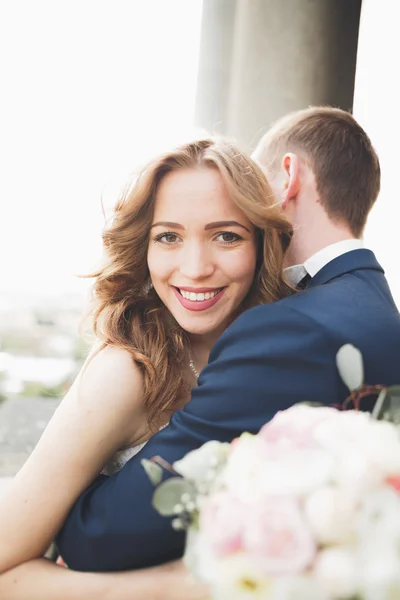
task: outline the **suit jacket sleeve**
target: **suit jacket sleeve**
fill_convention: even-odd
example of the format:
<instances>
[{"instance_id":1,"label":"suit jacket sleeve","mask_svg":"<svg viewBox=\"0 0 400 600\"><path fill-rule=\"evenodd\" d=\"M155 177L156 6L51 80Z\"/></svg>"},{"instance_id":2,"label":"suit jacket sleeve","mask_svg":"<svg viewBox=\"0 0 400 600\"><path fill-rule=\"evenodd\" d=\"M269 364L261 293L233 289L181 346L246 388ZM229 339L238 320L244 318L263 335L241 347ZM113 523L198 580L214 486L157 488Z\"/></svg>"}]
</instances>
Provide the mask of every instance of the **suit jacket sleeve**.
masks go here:
<instances>
[{"instance_id":1,"label":"suit jacket sleeve","mask_svg":"<svg viewBox=\"0 0 400 600\"><path fill-rule=\"evenodd\" d=\"M158 564L181 556L184 548L184 533L173 530L170 520L161 516L153 509L151 501L154 490L141 464L141 459L158 455L171 463L209 440L230 441L245 431L255 432L279 410L283 410L298 401L317 400L321 390L329 389L330 381L335 385L334 364L335 349L327 362L327 336L314 321L282 303L258 307L243 314L222 336L212 351L209 364L199 378L199 387L194 390L191 400L184 409L175 413L169 426L154 436L139 454L135 456L116 474L110 477L100 476L78 499L57 539L59 550L69 566L75 570L100 571L129 569Z\"/></svg>"}]
</instances>

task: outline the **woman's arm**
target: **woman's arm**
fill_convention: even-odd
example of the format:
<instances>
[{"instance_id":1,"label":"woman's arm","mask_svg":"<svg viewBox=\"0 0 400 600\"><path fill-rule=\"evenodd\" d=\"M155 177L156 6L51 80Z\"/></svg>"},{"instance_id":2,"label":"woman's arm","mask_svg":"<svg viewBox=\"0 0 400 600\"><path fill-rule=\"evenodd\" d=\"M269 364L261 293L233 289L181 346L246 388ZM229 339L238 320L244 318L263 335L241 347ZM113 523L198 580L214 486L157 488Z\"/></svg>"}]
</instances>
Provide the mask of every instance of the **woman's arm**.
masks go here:
<instances>
[{"instance_id":1,"label":"woman's arm","mask_svg":"<svg viewBox=\"0 0 400 600\"><path fill-rule=\"evenodd\" d=\"M171 600L206 600L209 596L207 587L195 581L186 570L181 560L156 567L130 572L108 573L90 573L76 572L60 567L44 559L39 559L28 562L0 575L0 597L9 600L85 600L92 598L99 600Z\"/></svg>"},{"instance_id":2,"label":"woman's arm","mask_svg":"<svg viewBox=\"0 0 400 600\"><path fill-rule=\"evenodd\" d=\"M132 441L135 430L139 438L146 429L146 414L142 401L142 379L138 369L127 352L115 347L106 347L89 360L57 410L32 454L0 499L0 573L26 561L43 555L65 519L75 499L100 472L104 465L114 452Z\"/></svg>"}]
</instances>

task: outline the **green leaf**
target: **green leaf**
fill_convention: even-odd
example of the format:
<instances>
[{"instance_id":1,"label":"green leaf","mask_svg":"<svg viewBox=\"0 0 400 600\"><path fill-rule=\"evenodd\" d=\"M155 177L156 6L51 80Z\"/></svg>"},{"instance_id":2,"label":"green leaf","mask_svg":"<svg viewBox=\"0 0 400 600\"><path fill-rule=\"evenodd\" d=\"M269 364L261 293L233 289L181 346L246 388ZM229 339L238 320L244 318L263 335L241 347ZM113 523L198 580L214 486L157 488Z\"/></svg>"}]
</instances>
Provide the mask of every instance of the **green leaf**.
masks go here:
<instances>
[{"instance_id":1,"label":"green leaf","mask_svg":"<svg viewBox=\"0 0 400 600\"><path fill-rule=\"evenodd\" d=\"M384 420L389 421L397 425L400 425L400 386L398 385L386 388L381 391L373 409L372 414L373 417L379 420Z\"/></svg>"},{"instance_id":2,"label":"green leaf","mask_svg":"<svg viewBox=\"0 0 400 600\"><path fill-rule=\"evenodd\" d=\"M156 486L162 481L163 473L162 467L148 459L141 459L141 463L145 471L153 485Z\"/></svg>"},{"instance_id":3,"label":"green leaf","mask_svg":"<svg viewBox=\"0 0 400 600\"><path fill-rule=\"evenodd\" d=\"M377 399L373 409L372 412L372 417L376 419L377 420L382 420L383 418L383 408L387 394L387 388L384 388L380 393Z\"/></svg>"},{"instance_id":4,"label":"green leaf","mask_svg":"<svg viewBox=\"0 0 400 600\"><path fill-rule=\"evenodd\" d=\"M336 362L339 373L343 381L350 391L354 391L358 389L362 386L364 377L363 361L361 353L357 348L350 344L345 344L338 350L336 357Z\"/></svg>"},{"instance_id":5,"label":"green leaf","mask_svg":"<svg viewBox=\"0 0 400 600\"><path fill-rule=\"evenodd\" d=\"M400 385L394 385L396 386L391 386L387 388L387 390L392 400L400 401Z\"/></svg>"},{"instance_id":6,"label":"green leaf","mask_svg":"<svg viewBox=\"0 0 400 600\"><path fill-rule=\"evenodd\" d=\"M173 477L161 483L156 490L153 496L152 503L154 508L163 516L171 516L177 513L174 510L177 505L181 504L182 494L189 494L192 500L196 498L195 489L193 485L185 479L178 477Z\"/></svg>"}]
</instances>

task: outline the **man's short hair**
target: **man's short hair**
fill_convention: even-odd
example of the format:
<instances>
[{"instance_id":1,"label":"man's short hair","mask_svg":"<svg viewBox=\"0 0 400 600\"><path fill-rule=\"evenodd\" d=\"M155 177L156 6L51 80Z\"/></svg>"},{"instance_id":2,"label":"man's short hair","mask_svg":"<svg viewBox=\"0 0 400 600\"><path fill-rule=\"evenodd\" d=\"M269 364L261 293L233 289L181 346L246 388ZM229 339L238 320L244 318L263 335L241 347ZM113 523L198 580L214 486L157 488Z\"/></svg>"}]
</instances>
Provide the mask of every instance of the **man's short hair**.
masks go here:
<instances>
[{"instance_id":1,"label":"man's short hair","mask_svg":"<svg viewBox=\"0 0 400 600\"><path fill-rule=\"evenodd\" d=\"M330 218L347 223L355 237L361 236L368 215L378 195L380 188L380 166L378 157L368 136L350 113L337 108L320 106L309 108L292 113L280 119L261 139L253 155L270 176L279 169L283 157L286 152L293 152L306 161L314 173L321 203Z\"/></svg>"}]
</instances>

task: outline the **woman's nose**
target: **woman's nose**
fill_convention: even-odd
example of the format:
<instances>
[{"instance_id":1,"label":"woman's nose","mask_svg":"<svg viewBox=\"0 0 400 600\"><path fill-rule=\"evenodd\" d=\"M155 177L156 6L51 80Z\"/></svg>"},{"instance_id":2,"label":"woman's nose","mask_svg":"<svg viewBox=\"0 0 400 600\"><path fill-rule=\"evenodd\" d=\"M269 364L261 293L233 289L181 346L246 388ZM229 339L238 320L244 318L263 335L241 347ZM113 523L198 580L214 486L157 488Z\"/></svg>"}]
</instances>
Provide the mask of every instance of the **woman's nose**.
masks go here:
<instances>
[{"instance_id":1,"label":"woman's nose","mask_svg":"<svg viewBox=\"0 0 400 600\"><path fill-rule=\"evenodd\" d=\"M215 268L212 251L204 244L187 244L180 256L181 263L180 266L180 272L188 279L204 279L211 276L213 273Z\"/></svg>"}]
</instances>

